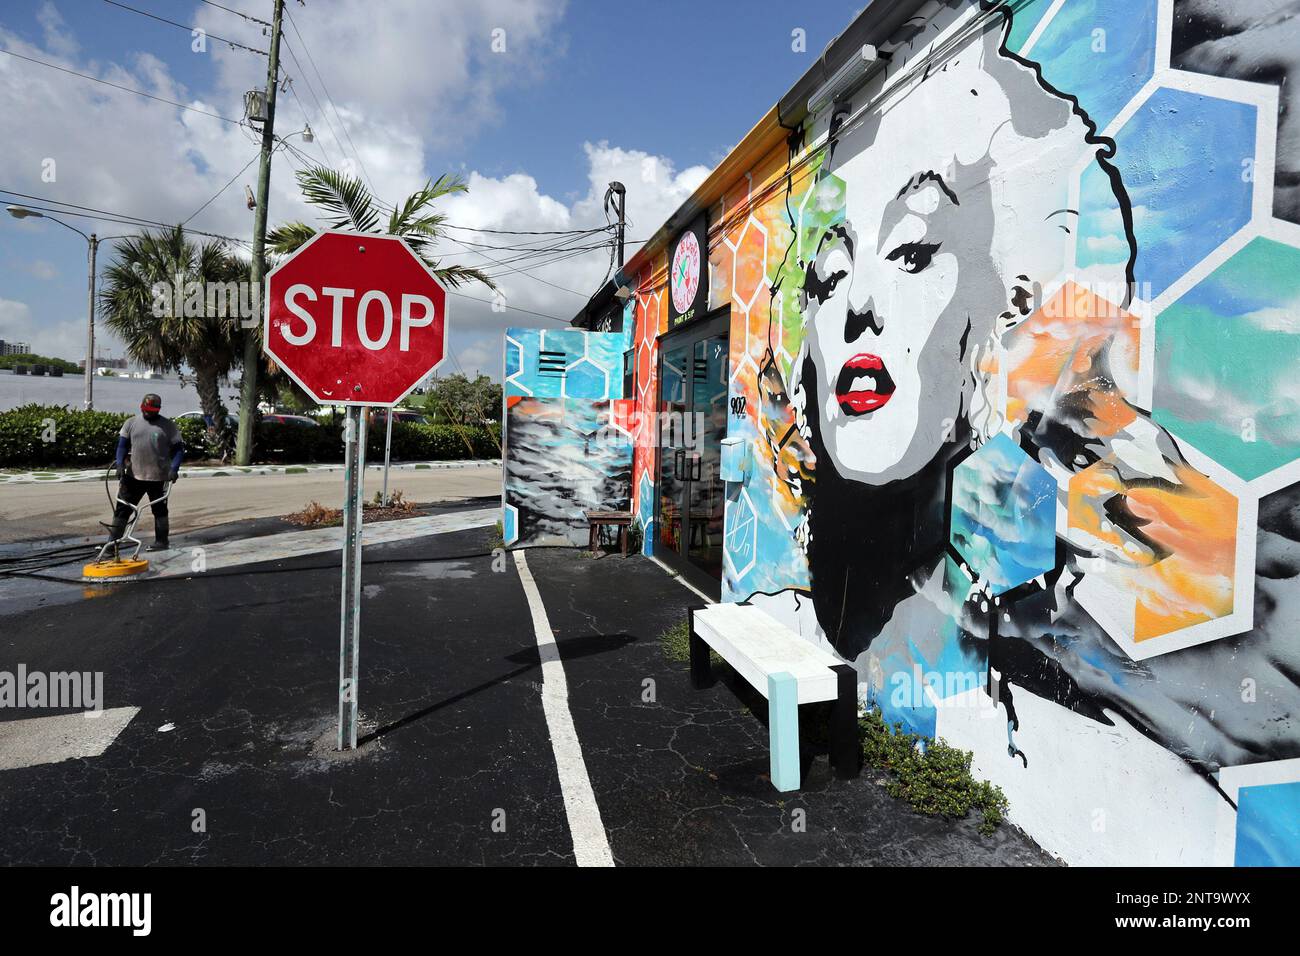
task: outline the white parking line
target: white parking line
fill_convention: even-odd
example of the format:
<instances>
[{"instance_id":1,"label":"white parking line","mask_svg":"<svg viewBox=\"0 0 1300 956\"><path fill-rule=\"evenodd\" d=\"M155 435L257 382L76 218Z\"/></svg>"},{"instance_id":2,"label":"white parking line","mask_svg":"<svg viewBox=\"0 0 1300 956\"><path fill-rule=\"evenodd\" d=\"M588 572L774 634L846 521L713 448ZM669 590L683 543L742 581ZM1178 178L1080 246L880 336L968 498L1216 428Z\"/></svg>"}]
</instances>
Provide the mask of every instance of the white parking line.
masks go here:
<instances>
[{"instance_id":1,"label":"white parking line","mask_svg":"<svg viewBox=\"0 0 1300 956\"><path fill-rule=\"evenodd\" d=\"M542 667L542 696L544 713L553 748L576 859L578 866L614 866L607 836L593 792L568 704L567 682L558 649L541 597L522 550L515 550L513 555L530 608Z\"/></svg>"},{"instance_id":2,"label":"white parking line","mask_svg":"<svg viewBox=\"0 0 1300 956\"><path fill-rule=\"evenodd\" d=\"M120 707L97 712L78 713L4 721L0 722L0 770L23 768L75 759L100 756L139 711L139 707Z\"/></svg>"},{"instance_id":3,"label":"white parking line","mask_svg":"<svg viewBox=\"0 0 1300 956\"><path fill-rule=\"evenodd\" d=\"M687 581L683 575L666 564L658 558L650 554L650 559L668 574L689 590L704 600L708 604L718 603L716 599L711 597L703 592Z\"/></svg>"},{"instance_id":4,"label":"white parking line","mask_svg":"<svg viewBox=\"0 0 1300 956\"><path fill-rule=\"evenodd\" d=\"M195 562L201 551L204 571L340 550L343 544L343 528L334 527L290 532L225 542L191 546L181 544L175 549L149 558L156 576L188 576L197 574ZM363 545L368 546L409 540L426 536L492 526L500 516L500 507L453 511L431 515L365 524L362 531Z\"/></svg>"}]
</instances>

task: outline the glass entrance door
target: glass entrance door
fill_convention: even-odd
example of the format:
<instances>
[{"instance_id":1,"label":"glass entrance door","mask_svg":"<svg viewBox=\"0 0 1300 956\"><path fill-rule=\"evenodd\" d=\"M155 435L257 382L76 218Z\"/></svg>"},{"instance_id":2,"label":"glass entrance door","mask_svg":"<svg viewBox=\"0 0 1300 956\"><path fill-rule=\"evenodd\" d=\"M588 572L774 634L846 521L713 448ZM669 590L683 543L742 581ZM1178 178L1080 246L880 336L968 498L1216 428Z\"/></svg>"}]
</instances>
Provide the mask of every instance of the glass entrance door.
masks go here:
<instances>
[{"instance_id":1,"label":"glass entrance door","mask_svg":"<svg viewBox=\"0 0 1300 956\"><path fill-rule=\"evenodd\" d=\"M655 555L684 573L696 586L715 596L720 592L725 492L720 476L721 442L727 428L728 316L724 314L666 337L660 347L660 371L657 514Z\"/></svg>"}]
</instances>

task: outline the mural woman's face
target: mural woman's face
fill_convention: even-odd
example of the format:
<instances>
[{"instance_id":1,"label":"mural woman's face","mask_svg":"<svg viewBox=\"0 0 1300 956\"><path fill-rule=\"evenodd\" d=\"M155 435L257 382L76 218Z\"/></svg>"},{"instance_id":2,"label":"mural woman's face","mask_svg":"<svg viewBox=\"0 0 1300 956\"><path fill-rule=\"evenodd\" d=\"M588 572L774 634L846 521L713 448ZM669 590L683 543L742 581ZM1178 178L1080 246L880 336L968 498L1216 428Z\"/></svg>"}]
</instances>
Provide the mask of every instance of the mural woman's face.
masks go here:
<instances>
[{"instance_id":1,"label":"mural woman's face","mask_svg":"<svg viewBox=\"0 0 1300 956\"><path fill-rule=\"evenodd\" d=\"M1004 287L992 258L994 224L987 154L969 150L972 141L986 149L997 123L988 116L952 117L953 106L998 110L999 98L973 99L970 77L953 82L942 74L927 81L910 96L908 109L887 112L845 132L837 146L831 173L844 182L844 220L824 233L806 278L808 351L816 372L817 423L824 448L841 477L878 485L913 475L959 432L956 424L971 386L970 352L990 337L996 315L1006 308ZM958 85L969 102L953 101Z\"/></svg>"}]
</instances>

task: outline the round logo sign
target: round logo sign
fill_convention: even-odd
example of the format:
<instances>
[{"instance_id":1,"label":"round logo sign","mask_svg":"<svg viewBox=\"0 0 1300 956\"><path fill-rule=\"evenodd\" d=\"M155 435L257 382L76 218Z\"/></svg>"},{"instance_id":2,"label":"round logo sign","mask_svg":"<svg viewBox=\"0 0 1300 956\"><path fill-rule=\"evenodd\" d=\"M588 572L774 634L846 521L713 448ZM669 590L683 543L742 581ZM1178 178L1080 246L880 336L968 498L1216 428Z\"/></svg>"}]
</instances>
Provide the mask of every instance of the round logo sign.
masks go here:
<instances>
[{"instance_id":1,"label":"round logo sign","mask_svg":"<svg viewBox=\"0 0 1300 956\"><path fill-rule=\"evenodd\" d=\"M688 231L682 237L675 250L671 267L670 287L673 305L679 314L686 313L694 303L700 280L701 251L695 233Z\"/></svg>"}]
</instances>

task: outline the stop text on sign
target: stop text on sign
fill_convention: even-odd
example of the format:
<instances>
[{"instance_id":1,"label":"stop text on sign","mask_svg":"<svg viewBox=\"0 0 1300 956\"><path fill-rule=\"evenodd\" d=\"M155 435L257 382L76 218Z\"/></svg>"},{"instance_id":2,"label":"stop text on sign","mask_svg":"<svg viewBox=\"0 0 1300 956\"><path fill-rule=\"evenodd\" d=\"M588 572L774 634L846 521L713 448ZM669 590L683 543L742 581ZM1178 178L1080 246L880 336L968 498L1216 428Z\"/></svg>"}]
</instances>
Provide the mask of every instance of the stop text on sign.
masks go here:
<instances>
[{"instance_id":1,"label":"stop text on sign","mask_svg":"<svg viewBox=\"0 0 1300 956\"><path fill-rule=\"evenodd\" d=\"M436 306L428 296L402 292L395 314L394 303L383 290L367 290L357 299L357 290L328 286L317 289L305 283L298 283L288 287L284 294L285 307L303 326L297 331L293 322L285 324L281 331L285 341L294 346L306 346L314 341L318 331L317 319L301 305L302 300L316 302L324 298L332 300L329 326L330 347L343 348L344 325L355 326L356 338L365 349L380 351L388 347L393 334L396 319L399 352L410 351L410 329L429 327L436 317ZM372 322L381 325L382 331L373 338L370 333Z\"/></svg>"}]
</instances>

